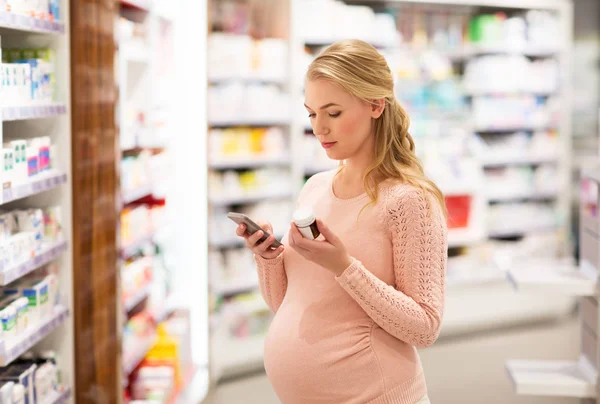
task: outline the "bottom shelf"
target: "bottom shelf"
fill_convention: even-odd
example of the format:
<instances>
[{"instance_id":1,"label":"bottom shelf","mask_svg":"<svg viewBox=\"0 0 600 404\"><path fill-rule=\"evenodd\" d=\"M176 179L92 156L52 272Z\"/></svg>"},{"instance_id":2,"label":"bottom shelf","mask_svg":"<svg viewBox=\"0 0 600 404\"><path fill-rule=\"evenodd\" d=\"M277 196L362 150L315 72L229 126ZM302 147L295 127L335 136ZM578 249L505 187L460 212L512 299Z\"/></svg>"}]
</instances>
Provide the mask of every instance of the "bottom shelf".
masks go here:
<instances>
[{"instance_id":1,"label":"bottom shelf","mask_svg":"<svg viewBox=\"0 0 600 404\"><path fill-rule=\"evenodd\" d=\"M597 375L590 364L583 358L578 361L545 361L511 360L506 363L506 369L515 389L516 393L522 395L588 398L596 398L596 383Z\"/></svg>"},{"instance_id":2,"label":"bottom shelf","mask_svg":"<svg viewBox=\"0 0 600 404\"><path fill-rule=\"evenodd\" d=\"M576 306L576 298L563 295L554 296L550 300L544 292L529 291L516 292L503 276L491 277L484 282L455 282L449 283L446 295L446 303L440 338L459 335L466 335L474 332L485 331L534 322L556 319L567 315L573 311Z\"/></svg>"},{"instance_id":3,"label":"bottom shelf","mask_svg":"<svg viewBox=\"0 0 600 404\"><path fill-rule=\"evenodd\" d=\"M63 404L67 403L71 395L71 391L70 387L63 387L58 390L54 392L41 403L44 404Z\"/></svg>"},{"instance_id":4,"label":"bottom shelf","mask_svg":"<svg viewBox=\"0 0 600 404\"><path fill-rule=\"evenodd\" d=\"M215 367L214 374L217 380L227 377L230 377L262 369L264 365L264 349L265 335L259 335L242 339L238 339L229 337L215 339L213 342L214 349Z\"/></svg>"}]
</instances>

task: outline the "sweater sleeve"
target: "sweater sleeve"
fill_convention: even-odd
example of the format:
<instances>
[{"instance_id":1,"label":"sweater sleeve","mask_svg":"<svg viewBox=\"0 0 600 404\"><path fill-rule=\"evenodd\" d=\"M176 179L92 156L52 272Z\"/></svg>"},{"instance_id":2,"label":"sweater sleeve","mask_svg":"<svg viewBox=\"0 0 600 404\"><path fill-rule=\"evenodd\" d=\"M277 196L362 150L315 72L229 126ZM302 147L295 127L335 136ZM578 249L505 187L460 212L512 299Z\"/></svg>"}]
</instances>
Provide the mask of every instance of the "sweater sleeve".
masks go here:
<instances>
[{"instance_id":1,"label":"sweater sleeve","mask_svg":"<svg viewBox=\"0 0 600 404\"><path fill-rule=\"evenodd\" d=\"M268 306L274 313L278 310L282 303L286 293L288 281L284 263L284 254L281 254L273 259L266 259L260 256L254 255L254 259L257 265L257 269L259 282L259 288L264 299ZM299 202L315 185L316 179L324 174L317 174L309 179L301 190L299 197Z\"/></svg>"},{"instance_id":2,"label":"sweater sleeve","mask_svg":"<svg viewBox=\"0 0 600 404\"><path fill-rule=\"evenodd\" d=\"M393 248L393 262L395 278L395 285L391 286L382 281L356 260L336 279L339 283L380 327L398 339L420 348L428 347L434 343L439 334L444 308L445 286L445 275L447 260L447 231L445 219L440 207L425 191L405 186L399 186L391 189L385 213Z\"/></svg>"},{"instance_id":3,"label":"sweater sleeve","mask_svg":"<svg viewBox=\"0 0 600 404\"><path fill-rule=\"evenodd\" d=\"M284 266L283 253L272 259L266 259L254 254L255 263L256 261L259 283L259 288L264 299L268 306L274 313L278 310L282 303L287 289L287 277Z\"/></svg>"}]
</instances>

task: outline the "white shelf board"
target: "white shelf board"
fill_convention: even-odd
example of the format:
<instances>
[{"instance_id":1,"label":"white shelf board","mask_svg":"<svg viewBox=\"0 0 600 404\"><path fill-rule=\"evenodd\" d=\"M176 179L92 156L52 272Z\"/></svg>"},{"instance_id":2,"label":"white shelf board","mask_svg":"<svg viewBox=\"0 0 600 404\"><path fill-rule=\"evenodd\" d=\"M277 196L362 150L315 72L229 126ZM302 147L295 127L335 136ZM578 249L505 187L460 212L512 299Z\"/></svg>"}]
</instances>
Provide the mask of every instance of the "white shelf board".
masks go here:
<instances>
[{"instance_id":1,"label":"white shelf board","mask_svg":"<svg viewBox=\"0 0 600 404\"><path fill-rule=\"evenodd\" d=\"M254 75L243 75L221 76L209 76L208 80L210 84L217 84L233 82L239 81L251 83L262 83L283 84L287 84L289 80L287 77L268 76Z\"/></svg>"},{"instance_id":2,"label":"white shelf board","mask_svg":"<svg viewBox=\"0 0 600 404\"><path fill-rule=\"evenodd\" d=\"M489 202L509 202L521 200L546 200L555 199L559 197L557 190L556 192L531 192L517 193L489 194L487 198Z\"/></svg>"},{"instance_id":3,"label":"white shelf board","mask_svg":"<svg viewBox=\"0 0 600 404\"><path fill-rule=\"evenodd\" d=\"M124 205L134 202L147 196L152 195L152 184L146 184L135 189L124 191L122 199Z\"/></svg>"},{"instance_id":4,"label":"white shelf board","mask_svg":"<svg viewBox=\"0 0 600 404\"><path fill-rule=\"evenodd\" d=\"M488 237L494 238L505 237L518 237L526 235L532 233L536 233L556 230L557 226L554 224L547 224L538 226L524 227L520 228L518 227L503 229L492 229L488 231Z\"/></svg>"},{"instance_id":5,"label":"white shelf board","mask_svg":"<svg viewBox=\"0 0 600 404\"><path fill-rule=\"evenodd\" d=\"M149 281L148 283L135 292L132 296L127 299L124 304L126 312L128 313L132 310L145 299L149 296L151 288L151 284Z\"/></svg>"},{"instance_id":6,"label":"white shelf board","mask_svg":"<svg viewBox=\"0 0 600 404\"><path fill-rule=\"evenodd\" d=\"M597 279L589 275L584 271L575 269L571 270L557 270L550 267L545 269L524 270L514 269L507 270L507 279L514 287L520 291L542 291L546 293L556 293L565 294L571 296L593 296L598 294L598 284Z\"/></svg>"},{"instance_id":7,"label":"white shelf board","mask_svg":"<svg viewBox=\"0 0 600 404\"><path fill-rule=\"evenodd\" d=\"M465 90L464 93L466 96L473 97L496 96L502 97L523 96L530 95L542 97L547 97L556 94L559 90L552 90L542 91L530 89L531 90L526 89L516 90L518 89L508 90L479 89L477 90Z\"/></svg>"},{"instance_id":8,"label":"white shelf board","mask_svg":"<svg viewBox=\"0 0 600 404\"><path fill-rule=\"evenodd\" d=\"M9 188L3 189L3 196L2 203L6 203L27 197L47 191L67 182L67 175L55 170L52 170L39 174L31 178L28 182Z\"/></svg>"},{"instance_id":9,"label":"white shelf board","mask_svg":"<svg viewBox=\"0 0 600 404\"><path fill-rule=\"evenodd\" d=\"M303 43L307 46L312 47L329 46L336 42L347 39L349 39L344 37L319 37L315 36L313 37L306 37L302 39L302 43ZM372 39L364 38L363 40L369 43L377 48L392 48L397 46L400 44L395 44L391 42L381 41L376 39Z\"/></svg>"},{"instance_id":10,"label":"white shelf board","mask_svg":"<svg viewBox=\"0 0 600 404\"><path fill-rule=\"evenodd\" d=\"M67 241L63 240L55 243L45 244L40 252L34 257L24 262L5 267L0 263L0 286L4 286L49 263L58 257L67 250L68 246Z\"/></svg>"},{"instance_id":11,"label":"white shelf board","mask_svg":"<svg viewBox=\"0 0 600 404\"><path fill-rule=\"evenodd\" d=\"M53 21L31 17L30 16L9 12L0 12L0 28L35 33L59 34L63 34L65 30L65 24L59 21Z\"/></svg>"},{"instance_id":12,"label":"white shelf board","mask_svg":"<svg viewBox=\"0 0 600 404\"><path fill-rule=\"evenodd\" d=\"M157 335L154 334L147 337L135 345L133 351L129 352L124 352L123 359L123 367L124 375L126 376L130 374L143 361L147 354L153 347L157 339Z\"/></svg>"},{"instance_id":13,"label":"white shelf board","mask_svg":"<svg viewBox=\"0 0 600 404\"><path fill-rule=\"evenodd\" d=\"M222 158L212 160L209 164L209 168L217 170L250 168L253 168L274 165L281 165L290 164L292 159L287 155L273 155L275 156L257 157L246 157L246 156Z\"/></svg>"},{"instance_id":14,"label":"white shelf board","mask_svg":"<svg viewBox=\"0 0 600 404\"><path fill-rule=\"evenodd\" d=\"M532 132L549 130L555 128L555 125L548 124L546 125L534 125L523 123L525 124L517 125L506 126L488 125L487 126L481 125L476 125L472 128L474 132L487 133L511 133L521 131Z\"/></svg>"},{"instance_id":15,"label":"white shelf board","mask_svg":"<svg viewBox=\"0 0 600 404\"><path fill-rule=\"evenodd\" d=\"M543 361L521 360L511 360L506 362L506 369L517 394L522 395L588 398L596 398L596 382L597 376L582 360L578 362L572 361Z\"/></svg>"},{"instance_id":16,"label":"white shelf board","mask_svg":"<svg viewBox=\"0 0 600 404\"><path fill-rule=\"evenodd\" d=\"M454 247L469 246L477 244L483 242L485 239L483 232L480 232L475 229L469 228L464 229L448 229L448 247L452 248Z\"/></svg>"},{"instance_id":17,"label":"white shelf board","mask_svg":"<svg viewBox=\"0 0 600 404\"><path fill-rule=\"evenodd\" d=\"M42 404L66 404L71 396L71 388L67 386L68 387L59 387L59 391L54 391L46 397L47 398L40 403Z\"/></svg>"},{"instance_id":18,"label":"white shelf board","mask_svg":"<svg viewBox=\"0 0 600 404\"><path fill-rule=\"evenodd\" d=\"M213 342L215 349L214 357L216 362L215 365L218 369L217 374L217 379L224 376L233 376L260 369L264 367L264 347L265 335L259 335L241 339L229 337L221 337Z\"/></svg>"},{"instance_id":19,"label":"white shelf board","mask_svg":"<svg viewBox=\"0 0 600 404\"><path fill-rule=\"evenodd\" d=\"M170 401L169 404L186 404L203 402L208 393L209 385L209 373L207 368L203 367L201 368L197 368L193 378L174 400Z\"/></svg>"},{"instance_id":20,"label":"white shelf board","mask_svg":"<svg viewBox=\"0 0 600 404\"><path fill-rule=\"evenodd\" d=\"M209 127L238 127L242 126L259 127L285 126L290 124L291 122L289 118L262 118L264 119L256 118L248 118L244 119L239 119L221 120L209 119Z\"/></svg>"},{"instance_id":21,"label":"white shelf board","mask_svg":"<svg viewBox=\"0 0 600 404\"><path fill-rule=\"evenodd\" d=\"M465 57L469 57L481 55L492 54L523 55L533 57L551 57L557 55L560 51L560 49L529 45L514 47L516 46L498 45L494 45L478 44L465 47L463 51Z\"/></svg>"},{"instance_id":22,"label":"white shelf board","mask_svg":"<svg viewBox=\"0 0 600 404\"><path fill-rule=\"evenodd\" d=\"M219 282L211 285L213 292L218 295L230 295L237 294L253 290L258 288L258 280L256 275L252 277L235 279Z\"/></svg>"},{"instance_id":23,"label":"white shelf board","mask_svg":"<svg viewBox=\"0 0 600 404\"><path fill-rule=\"evenodd\" d=\"M283 191L271 192L263 192L265 193L257 192L254 194L245 195L228 197L213 197L209 198L209 202L214 206L224 206L239 205L255 203L269 199L279 199L288 198L292 196L292 192L288 190Z\"/></svg>"},{"instance_id":24,"label":"white shelf board","mask_svg":"<svg viewBox=\"0 0 600 404\"><path fill-rule=\"evenodd\" d=\"M43 318L39 323L32 325L23 333L14 337L10 337L0 341L0 366L6 366L19 357L24 353L33 347L47 336L65 321L69 315L69 310L61 304L54 308L53 314L49 317Z\"/></svg>"},{"instance_id":25,"label":"white shelf board","mask_svg":"<svg viewBox=\"0 0 600 404\"><path fill-rule=\"evenodd\" d=\"M488 156L487 158L481 159L481 162L484 167L499 167L513 165L529 165L550 164L550 163L554 164L558 163L558 159L556 155L540 156L521 156L517 157L509 156L496 155L494 156Z\"/></svg>"},{"instance_id":26,"label":"white shelf board","mask_svg":"<svg viewBox=\"0 0 600 404\"><path fill-rule=\"evenodd\" d=\"M446 281L448 287L471 286L475 286L493 282L499 282L504 280L506 275L505 271L498 269L482 269L480 273L467 275L465 274L448 274Z\"/></svg>"},{"instance_id":27,"label":"white shelf board","mask_svg":"<svg viewBox=\"0 0 600 404\"><path fill-rule=\"evenodd\" d=\"M66 114L67 110L65 103L51 103L53 104L22 106L2 107L2 115L3 121L13 121L22 120L39 119L58 116Z\"/></svg>"}]
</instances>

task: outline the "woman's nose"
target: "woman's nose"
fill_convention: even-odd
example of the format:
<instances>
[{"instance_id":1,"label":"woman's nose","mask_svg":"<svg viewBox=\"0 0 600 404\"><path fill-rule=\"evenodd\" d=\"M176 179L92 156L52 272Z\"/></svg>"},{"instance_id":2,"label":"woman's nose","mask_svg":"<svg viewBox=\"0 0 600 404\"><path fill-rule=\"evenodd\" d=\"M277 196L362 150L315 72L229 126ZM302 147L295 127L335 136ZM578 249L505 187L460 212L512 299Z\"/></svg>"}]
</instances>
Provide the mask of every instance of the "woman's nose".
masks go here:
<instances>
[{"instance_id":1,"label":"woman's nose","mask_svg":"<svg viewBox=\"0 0 600 404\"><path fill-rule=\"evenodd\" d=\"M313 133L313 134L318 136L321 135L327 135L329 132L329 130L322 120L318 119L319 118L314 118L312 123Z\"/></svg>"}]
</instances>

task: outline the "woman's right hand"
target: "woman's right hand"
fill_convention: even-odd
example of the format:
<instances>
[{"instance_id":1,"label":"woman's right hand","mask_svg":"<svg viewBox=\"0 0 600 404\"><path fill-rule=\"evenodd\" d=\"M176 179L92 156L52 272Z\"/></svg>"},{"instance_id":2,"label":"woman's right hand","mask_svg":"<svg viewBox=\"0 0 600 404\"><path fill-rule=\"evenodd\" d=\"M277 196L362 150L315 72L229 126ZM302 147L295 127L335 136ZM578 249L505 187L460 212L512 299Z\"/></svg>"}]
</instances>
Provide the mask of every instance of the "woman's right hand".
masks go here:
<instances>
[{"instance_id":1,"label":"woman's right hand","mask_svg":"<svg viewBox=\"0 0 600 404\"><path fill-rule=\"evenodd\" d=\"M284 247L281 246L276 249L271 249L270 246L275 242L275 238L273 235L273 230L271 224L268 222L263 222L259 221L257 224L271 234L267 240L263 242L258 242L264 233L260 230L250 236L246 231L246 224L239 224L236 230L237 236L244 238L247 246L253 253L267 259L273 259L280 255L284 251Z\"/></svg>"}]
</instances>

